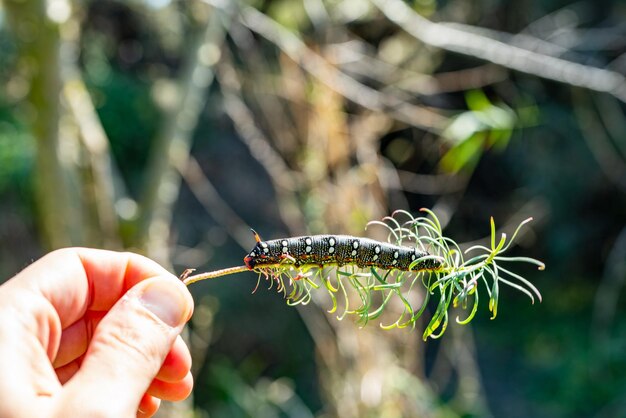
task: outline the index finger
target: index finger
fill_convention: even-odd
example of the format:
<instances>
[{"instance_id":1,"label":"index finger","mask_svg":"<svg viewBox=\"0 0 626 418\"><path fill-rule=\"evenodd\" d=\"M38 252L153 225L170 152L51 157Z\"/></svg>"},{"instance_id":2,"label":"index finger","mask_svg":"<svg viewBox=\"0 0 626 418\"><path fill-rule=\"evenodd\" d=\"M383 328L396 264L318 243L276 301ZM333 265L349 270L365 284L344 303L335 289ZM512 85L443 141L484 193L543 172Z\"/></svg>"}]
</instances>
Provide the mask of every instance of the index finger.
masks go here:
<instances>
[{"instance_id":1,"label":"index finger","mask_svg":"<svg viewBox=\"0 0 626 418\"><path fill-rule=\"evenodd\" d=\"M178 279L153 260L135 253L83 248L67 248L52 252L32 264L7 283L10 286L24 286L42 294L52 305L58 314L63 330L83 316L87 310L107 311L132 287L139 282L148 278L158 276L171 276L174 281Z\"/></svg>"}]
</instances>

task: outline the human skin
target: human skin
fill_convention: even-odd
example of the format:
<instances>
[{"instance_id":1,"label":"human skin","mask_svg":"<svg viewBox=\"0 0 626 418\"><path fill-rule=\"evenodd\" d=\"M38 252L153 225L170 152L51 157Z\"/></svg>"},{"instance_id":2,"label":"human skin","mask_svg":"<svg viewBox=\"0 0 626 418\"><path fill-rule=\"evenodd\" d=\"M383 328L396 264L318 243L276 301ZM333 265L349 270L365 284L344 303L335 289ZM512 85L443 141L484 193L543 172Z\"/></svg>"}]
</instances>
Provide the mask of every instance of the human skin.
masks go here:
<instances>
[{"instance_id":1,"label":"human skin","mask_svg":"<svg viewBox=\"0 0 626 418\"><path fill-rule=\"evenodd\" d=\"M69 248L55 251L43 257L0 286L0 417L150 417L158 410L161 400L176 401L185 399L191 391L193 382L190 372L191 358L187 347L179 335L193 311L193 301L186 287L175 277L154 261L136 254L81 248Z\"/></svg>"}]
</instances>

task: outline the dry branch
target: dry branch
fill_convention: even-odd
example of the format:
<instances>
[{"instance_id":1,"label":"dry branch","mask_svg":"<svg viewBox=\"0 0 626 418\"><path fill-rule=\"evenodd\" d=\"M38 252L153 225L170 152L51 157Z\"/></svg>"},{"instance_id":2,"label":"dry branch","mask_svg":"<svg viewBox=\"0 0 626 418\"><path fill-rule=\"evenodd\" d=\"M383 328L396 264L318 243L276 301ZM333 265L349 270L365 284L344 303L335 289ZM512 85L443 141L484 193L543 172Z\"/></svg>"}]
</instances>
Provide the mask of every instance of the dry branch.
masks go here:
<instances>
[{"instance_id":1,"label":"dry branch","mask_svg":"<svg viewBox=\"0 0 626 418\"><path fill-rule=\"evenodd\" d=\"M249 29L265 38L277 46L282 52L331 89L357 104L372 111L385 112L402 122L431 131L438 131L445 119L441 115L427 108L413 105L391 95L382 93L363 84L339 70L320 55L311 49L295 34L291 32L277 22L252 7L241 5L239 20ZM203 0L219 8L229 7L218 0Z\"/></svg>"},{"instance_id":2,"label":"dry branch","mask_svg":"<svg viewBox=\"0 0 626 418\"><path fill-rule=\"evenodd\" d=\"M485 60L507 68L543 78L591 90L610 94L621 100L626 102L626 79L623 75L610 70L588 66L532 51L494 39L478 33L460 29L443 23L434 23L421 16L400 0L372 0L375 5L391 20L412 36L429 45L451 51Z\"/></svg>"}]
</instances>

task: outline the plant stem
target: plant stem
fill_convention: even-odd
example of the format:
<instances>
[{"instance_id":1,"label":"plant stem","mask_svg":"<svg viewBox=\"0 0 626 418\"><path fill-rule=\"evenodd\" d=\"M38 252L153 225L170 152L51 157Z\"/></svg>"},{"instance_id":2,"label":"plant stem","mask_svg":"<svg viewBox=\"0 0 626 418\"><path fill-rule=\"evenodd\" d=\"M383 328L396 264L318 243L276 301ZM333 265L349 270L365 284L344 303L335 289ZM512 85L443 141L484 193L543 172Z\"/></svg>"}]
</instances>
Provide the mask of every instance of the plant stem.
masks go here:
<instances>
[{"instance_id":1,"label":"plant stem","mask_svg":"<svg viewBox=\"0 0 626 418\"><path fill-rule=\"evenodd\" d=\"M181 279L185 285L189 285L198 281L215 278L223 276L242 272L249 271L248 267L244 265L245 266L239 266L208 272L198 274Z\"/></svg>"}]
</instances>

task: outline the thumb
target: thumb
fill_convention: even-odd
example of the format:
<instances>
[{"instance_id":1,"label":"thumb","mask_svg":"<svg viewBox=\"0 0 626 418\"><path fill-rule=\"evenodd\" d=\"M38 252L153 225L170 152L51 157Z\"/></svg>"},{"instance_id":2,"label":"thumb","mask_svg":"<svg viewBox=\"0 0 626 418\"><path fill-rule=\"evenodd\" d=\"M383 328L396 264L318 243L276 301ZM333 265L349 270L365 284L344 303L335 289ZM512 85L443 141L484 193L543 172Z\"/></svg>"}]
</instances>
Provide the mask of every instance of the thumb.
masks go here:
<instances>
[{"instance_id":1,"label":"thumb","mask_svg":"<svg viewBox=\"0 0 626 418\"><path fill-rule=\"evenodd\" d=\"M171 277L156 277L142 281L129 290L113 307L97 326L79 371L65 387L69 406L75 410L66 412L62 416L129 416L135 416L141 398L158 372L176 337L181 331L186 321L190 318L193 308L193 301L186 287L179 281Z\"/></svg>"}]
</instances>

